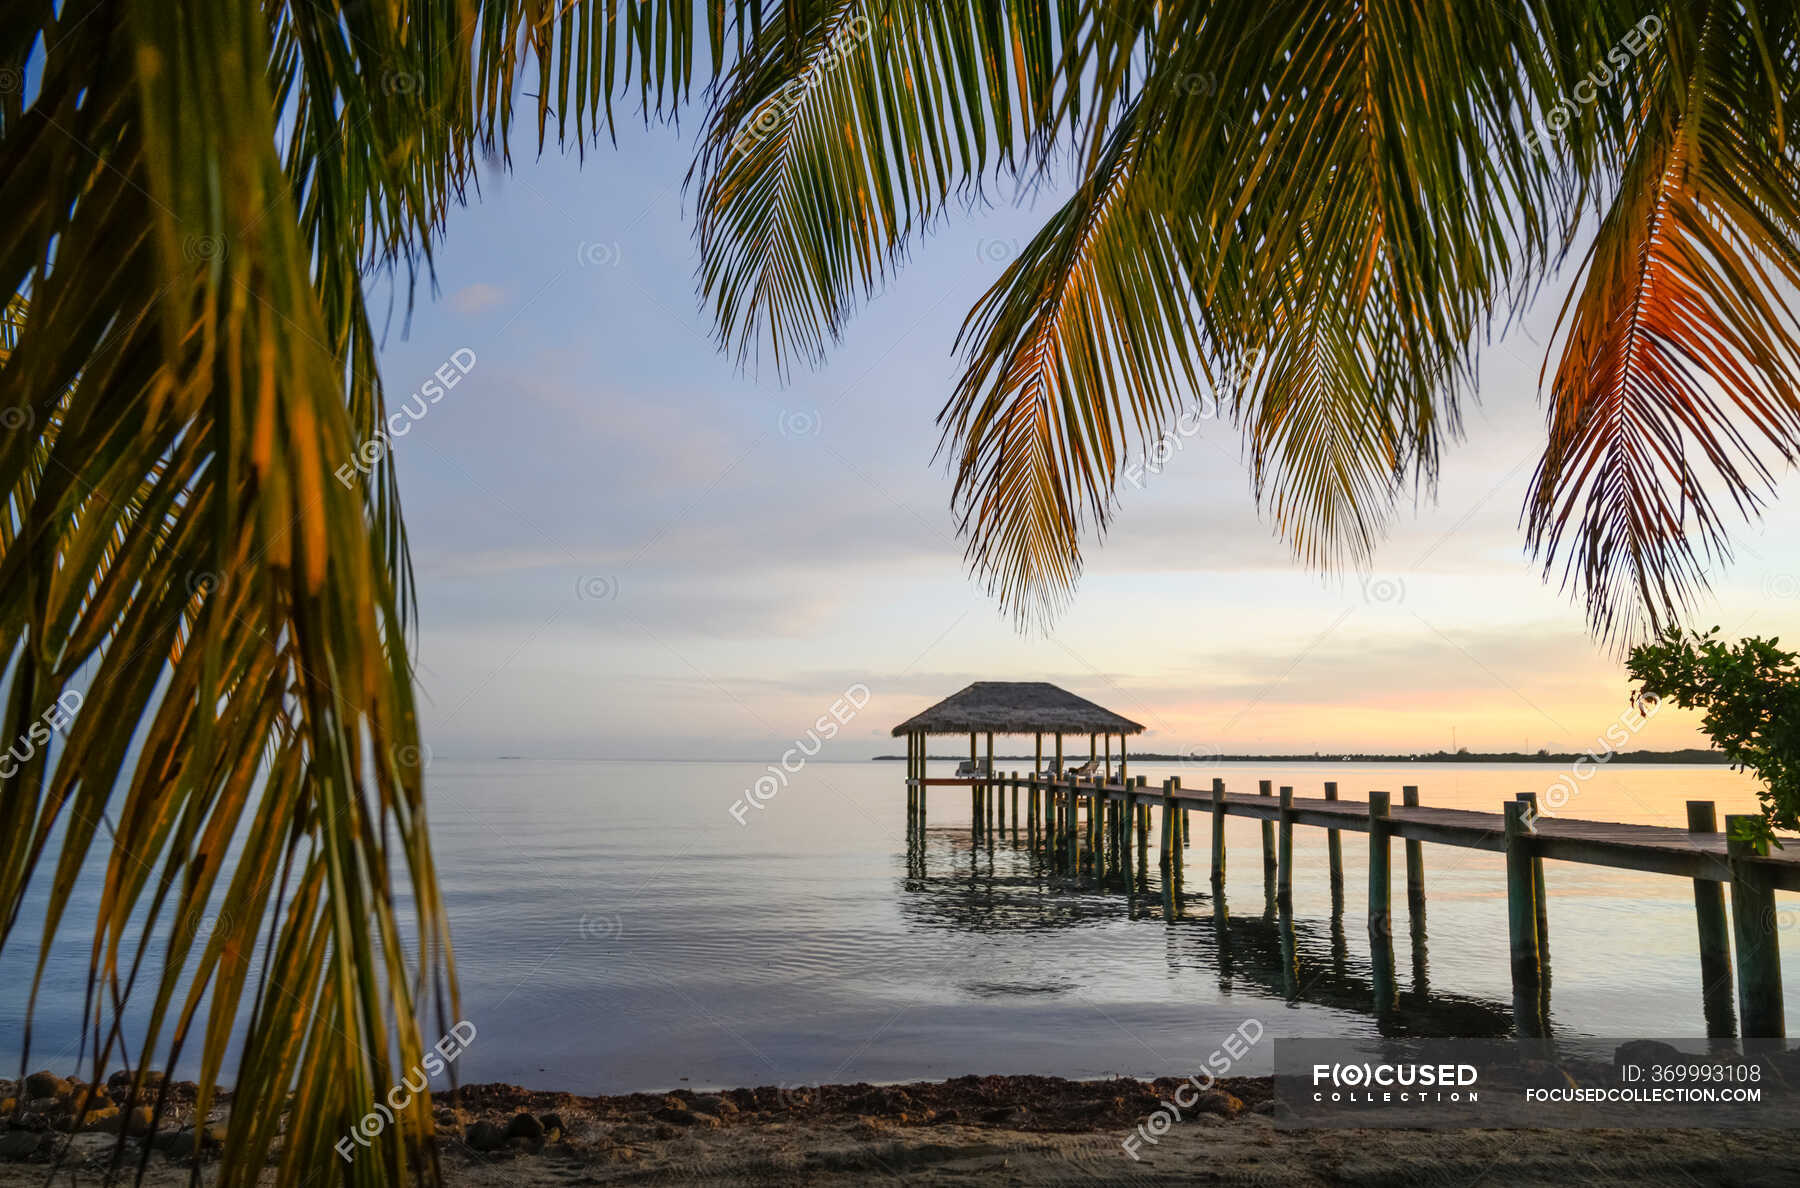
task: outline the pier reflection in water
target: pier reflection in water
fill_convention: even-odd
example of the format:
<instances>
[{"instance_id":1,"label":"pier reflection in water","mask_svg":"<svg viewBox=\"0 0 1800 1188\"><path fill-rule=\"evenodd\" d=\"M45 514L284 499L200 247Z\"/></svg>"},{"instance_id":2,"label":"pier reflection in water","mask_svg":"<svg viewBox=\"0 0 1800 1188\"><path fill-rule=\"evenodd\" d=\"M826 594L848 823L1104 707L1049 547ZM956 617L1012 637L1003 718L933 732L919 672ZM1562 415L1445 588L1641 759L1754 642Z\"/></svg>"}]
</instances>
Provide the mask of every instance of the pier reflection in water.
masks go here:
<instances>
[{"instance_id":1,"label":"pier reflection in water","mask_svg":"<svg viewBox=\"0 0 1800 1188\"><path fill-rule=\"evenodd\" d=\"M1102 874L1067 875L1033 842L1030 826L1004 830L922 826L915 818L908 830L906 874L899 906L903 920L918 928L970 935L1035 933L1026 965L995 981L994 994L1068 989L1058 957L1084 942L1083 930L1121 919L1164 926L1164 956L1171 975L1212 979L1222 997L1246 992L1369 1017L1381 1035L1499 1037L1515 1029L1515 1004L1431 987L1423 879L1414 883L1400 927L1409 950L1409 977L1383 992L1376 965L1393 947L1376 943L1352 946L1349 928L1363 929L1361 918L1346 922L1341 871L1332 889L1332 909L1325 918L1298 917L1273 875L1247 912L1234 912L1223 888L1193 889L1185 860L1165 874L1137 829L1123 853L1115 849ZM1549 1026L1549 977L1546 969L1541 998L1530 1005L1541 1031ZM1179 851L1192 855L1191 827ZM1422 873L1422 861L1409 854L1408 867Z\"/></svg>"}]
</instances>

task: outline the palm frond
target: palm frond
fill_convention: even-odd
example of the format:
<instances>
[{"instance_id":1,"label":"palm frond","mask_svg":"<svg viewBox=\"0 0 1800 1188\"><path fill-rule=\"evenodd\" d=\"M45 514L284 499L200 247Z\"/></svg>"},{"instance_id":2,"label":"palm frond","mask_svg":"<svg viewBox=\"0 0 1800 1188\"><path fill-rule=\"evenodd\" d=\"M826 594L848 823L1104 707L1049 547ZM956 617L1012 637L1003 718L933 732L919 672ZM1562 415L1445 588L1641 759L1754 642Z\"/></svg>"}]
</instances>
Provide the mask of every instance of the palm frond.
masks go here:
<instances>
[{"instance_id":1,"label":"palm frond","mask_svg":"<svg viewBox=\"0 0 1800 1188\"><path fill-rule=\"evenodd\" d=\"M1151 434L1188 398L1205 389L1205 347L1187 280L1188 230L1167 220L1153 179L1138 174L1151 136L1134 109L1121 120L1093 173L1010 265L969 316L958 339L965 351L965 374L939 418L956 478L955 501L973 570L1021 622L1053 618L1079 575L1082 525L1104 531L1130 433Z\"/></svg>"},{"instance_id":2,"label":"palm frond","mask_svg":"<svg viewBox=\"0 0 1800 1188\"><path fill-rule=\"evenodd\" d=\"M696 187L701 292L713 306L720 343L747 362L766 345L778 370L793 358L818 363L858 300L876 288L899 262L911 240L956 193L974 202L991 171L1024 169L1042 160L1073 92L1069 71L1092 63L1103 49L1070 25L1068 8L1043 0L1009 0L1002 4L924 0L840 0L789 7L763 29L719 83L689 179Z\"/></svg>"},{"instance_id":3,"label":"palm frond","mask_svg":"<svg viewBox=\"0 0 1800 1188\"><path fill-rule=\"evenodd\" d=\"M1800 283L1800 176L1787 103L1797 52L1792 12L1771 20L1768 6L1721 2L1666 9L1667 29L1646 54L1654 82L1638 115L1618 191L1600 226L1579 287L1564 310L1562 353L1551 387L1548 443L1527 502L1531 546L1583 598L1595 633L1618 640L1644 635L1678 619L1706 583L1706 561L1729 554L1720 491L1741 516L1753 515L1773 477L1758 447L1791 464L1800 439L1800 331L1788 297Z\"/></svg>"}]
</instances>

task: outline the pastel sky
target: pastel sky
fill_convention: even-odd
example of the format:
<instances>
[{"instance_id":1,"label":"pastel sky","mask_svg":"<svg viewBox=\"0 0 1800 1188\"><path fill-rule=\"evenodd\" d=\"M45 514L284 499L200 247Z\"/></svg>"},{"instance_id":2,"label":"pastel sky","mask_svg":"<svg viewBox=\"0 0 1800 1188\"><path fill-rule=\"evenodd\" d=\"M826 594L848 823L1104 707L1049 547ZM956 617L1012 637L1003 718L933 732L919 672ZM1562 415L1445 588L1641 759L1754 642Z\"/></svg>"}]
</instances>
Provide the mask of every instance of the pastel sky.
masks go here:
<instances>
[{"instance_id":1,"label":"pastel sky","mask_svg":"<svg viewBox=\"0 0 1800 1188\"><path fill-rule=\"evenodd\" d=\"M408 333L394 313L383 368L396 407L459 347L476 352L475 369L395 445L422 598L419 667L425 735L437 756L760 757L789 744L851 684L866 684L873 698L830 749L840 759L893 751L892 724L975 679L1050 680L1145 723L1144 749L1294 752L1443 749L1588 748L1625 706L1623 667L1585 634L1582 615L1525 554L1518 512L1544 437L1536 380L1561 288L1483 354L1481 390L1435 496L1403 508L1370 573L1324 578L1297 567L1256 509L1238 441L1227 424L1207 422L1142 490L1128 487L1109 537L1092 550L1074 606L1049 636L1021 635L967 575L948 505L951 481L934 459L937 414L957 374L951 346L962 317L1054 201L954 216L921 242L887 289L859 314L825 366L780 380L770 370L742 371L716 349L695 293L685 133L621 126L618 148L517 160L451 221L438 258L439 293L421 292ZM1791 490L1762 523L1738 531L1738 555L1698 618L1731 634L1800 635L1800 502ZM1695 716L1670 709L1647 724L1636 745L1657 748L1698 745Z\"/></svg>"}]
</instances>

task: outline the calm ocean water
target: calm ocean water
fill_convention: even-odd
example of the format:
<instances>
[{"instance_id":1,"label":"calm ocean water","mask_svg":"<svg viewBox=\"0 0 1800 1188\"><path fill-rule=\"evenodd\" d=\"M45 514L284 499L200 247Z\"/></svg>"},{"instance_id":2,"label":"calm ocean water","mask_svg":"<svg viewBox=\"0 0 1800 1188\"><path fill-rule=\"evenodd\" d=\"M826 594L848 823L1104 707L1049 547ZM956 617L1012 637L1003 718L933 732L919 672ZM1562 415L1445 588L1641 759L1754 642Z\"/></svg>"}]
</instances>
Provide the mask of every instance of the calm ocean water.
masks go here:
<instances>
[{"instance_id":1,"label":"calm ocean water","mask_svg":"<svg viewBox=\"0 0 1800 1188\"><path fill-rule=\"evenodd\" d=\"M1272 1035L1374 1036L1363 916L1367 842L1344 834L1346 917L1332 927L1323 830L1296 830L1295 912L1304 991L1292 1002L1282 991L1276 931L1264 918L1257 822L1229 821L1230 946L1221 954L1207 894L1208 821L1194 817L1184 918L1165 919L1160 889L1140 898L1060 886L1019 841L970 847L966 791L933 788L923 849L908 856L902 763L814 761L741 825L729 810L766 768L752 762L436 761L429 774L433 836L454 938L465 1015L479 1030L458 1071L464 1081L503 1080L581 1092L949 1077L970 1072L1163 1075L1188 1072L1248 1017ZM1551 1026L1566 1035L1704 1035L1690 885L1681 879L1548 863ZM1503 868L1498 854L1426 846L1427 944L1420 954L1397 924L1396 955L1403 1009L1386 1030L1497 1035L1512 1025ZM1314 796L1333 778L1346 798L1417 783L1425 804L1493 810L1518 791L1544 791L1564 771L1544 765L1143 764L1132 772L1251 791L1260 777ZM1754 807L1751 781L1724 768L1618 766L1599 769L1562 811L1569 816L1681 826L1687 798L1715 799L1722 814ZM59 942L39 1011L31 1065L68 1065L86 966L86 944ZM15 1067L32 947L19 945L0 968L0 1068ZM1404 912L1403 860L1395 845L1395 913ZM76 943L92 918L89 898L71 914ZM1244 1072L1267 1071L1268 1045L1259 1046ZM1800 960L1789 959L1788 994L1800 985Z\"/></svg>"}]
</instances>

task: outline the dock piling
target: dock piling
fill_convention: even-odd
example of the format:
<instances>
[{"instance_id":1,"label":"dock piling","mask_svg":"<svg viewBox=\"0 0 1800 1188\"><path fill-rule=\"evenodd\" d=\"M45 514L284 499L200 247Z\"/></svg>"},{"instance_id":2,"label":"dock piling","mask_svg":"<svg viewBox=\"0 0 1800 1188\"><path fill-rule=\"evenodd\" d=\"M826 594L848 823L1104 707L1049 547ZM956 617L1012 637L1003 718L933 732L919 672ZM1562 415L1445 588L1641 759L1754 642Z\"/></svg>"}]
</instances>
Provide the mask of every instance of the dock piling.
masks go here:
<instances>
[{"instance_id":1,"label":"dock piling","mask_svg":"<svg viewBox=\"0 0 1800 1188\"><path fill-rule=\"evenodd\" d=\"M1276 908L1276 883L1278 872L1276 849L1276 825L1273 820L1265 819L1261 821L1261 832L1265 901L1265 915L1273 916ZM1272 780L1260 780L1258 786L1259 795L1263 797L1273 797Z\"/></svg>"},{"instance_id":2,"label":"dock piling","mask_svg":"<svg viewBox=\"0 0 1800 1188\"><path fill-rule=\"evenodd\" d=\"M1753 815L1727 815L1726 824L1728 859L1731 871L1731 914L1737 949L1738 1005L1744 1039L1785 1038L1785 1020L1778 945L1778 920L1771 877L1767 869L1753 859L1768 853L1767 843L1738 836L1760 819Z\"/></svg>"},{"instance_id":3,"label":"dock piling","mask_svg":"<svg viewBox=\"0 0 1800 1188\"><path fill-rule=\"evenodd\" d=\"M1215 898L1222 900L1222 893L1226 872L1226 843L1225 839L1226 795L1225 784L1222 778L1214 778L1212 785L1212 831L1211 882Z\"/></svg>"},{"instance_id":4,"label":"dock piling","mask_svg":"<svg viewBox=\"0 0 1800 1188\"><path fill-rule=\"evenodd\" d=\"M1510 959L1518 1028L1521 1036L1538 1037L1544 1034L1546 1021L1542 1016L1540 952L1537 927L1538 913L1531 835L1527 825L1529 804L1521 799L1503 804L1506 851Z\"/></svg>"},{"instance_id":5,"label":"dock piling","mask_svg":"<svg viewBox=\"0 0 1800 1188\"><path fill-rule=\"evenodd\" d=\"M1696 878L1693 883L1702 977L1703 1009L1710 1038L1733 1038L1736 1033L1730 935L1725 906L1724 887L1720 882ZM1693 834L1712 835L1718 832L1715 802L1695 800L1686 802L1688 828Z\"/></svg>"},{"instance_id":6,"label":"dock piling","mask_svg":"<svg viewBox=\"0 0 1800 1188\"><path fill-rule=\"evenodd\" d=\"M1537 926L1539 962L1545 981L1549 980L1548 924L1547 917L1547 896L1544 869L1544 858L1535 855L1532 859L1532 867L1535 899L1537 910ZM1514 798L1529 805L1528 818L1533 822L1540 819L1538 796L1535 792L1518 793Z\"/></svg>"},{"instance_id":7,"label":"dock piling","mask_svg":"<svg viewBox=\"0 0 1800 1188\"><path fill-rule=\"evenodd\" d=\"M1342 863L1341 830L1328 829L1327 844L1332 917L1341 917L1344 910L1344 885ZM1338 801L1338 785L1336 781L1326 781L1324 785L1324 798L1328 801Z\"/></svg>"},{"instance_id":8,"label":"dock piling","mask_svg":"<svg viewBox=\"0 0 1800 1188\"><path fill-rule=\"evenodd\" d=\"M1406 879L1410 922L1415 932L1422 931L1425 920L1425 898L1422 842L1409 838L1405 843ZM1419 790L1417 786L1405 785L1402 789L1403 807L1414 808L1419 807Z\"/></svg>"},{"instance_id":9,"label":"dock piling","mask_svg":"<svg viewBox=\"0 0 1800 1188\"><path fill-rule=\"evenodd\" d=\"M1368 921L1375 1011L1379 1016L1392 1011L1396 998L1395 968L1391 926L1390 817L1391 794L1385 791L1370 791L1368 804L1370 849L1369 860Z\"/></svg>"},{"instance_id":10,"label":"dock piling","mask_svg":"<svg viewBox=\"0 0 1800 1188\"><path fill-rule=\"evenodd\" d=\"M1293 809L1294 791L1291 786L1282 786L1279 791L1280 801L1277 901L1278 906L1284 913L1291 913L1293 876L1293 832L1294 824Z\"/></svg>"}]
</instances>

